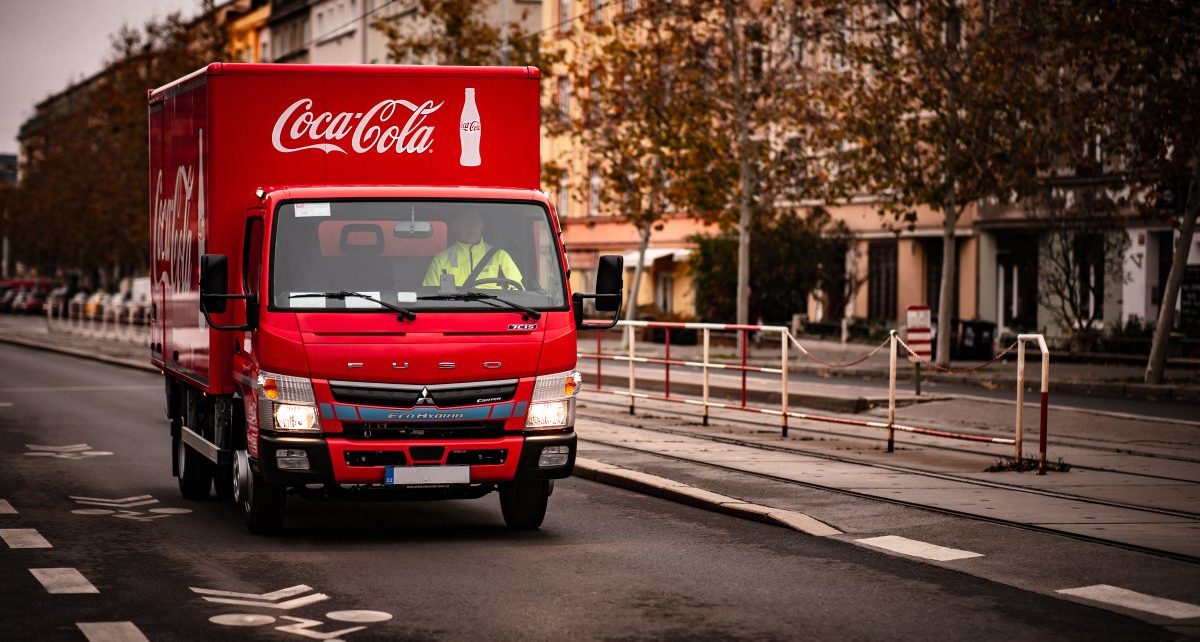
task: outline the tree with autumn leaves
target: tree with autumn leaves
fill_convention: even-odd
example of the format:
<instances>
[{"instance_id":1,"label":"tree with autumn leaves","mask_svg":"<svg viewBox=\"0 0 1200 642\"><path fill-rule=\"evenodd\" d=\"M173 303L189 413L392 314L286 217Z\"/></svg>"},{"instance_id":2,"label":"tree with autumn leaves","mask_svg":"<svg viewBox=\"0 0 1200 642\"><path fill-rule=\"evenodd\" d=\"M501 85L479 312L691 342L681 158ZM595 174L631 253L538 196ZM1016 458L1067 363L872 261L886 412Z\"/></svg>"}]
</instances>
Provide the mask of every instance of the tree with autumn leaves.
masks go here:
<instances>
[{"instance_id":1,"label":"tree with autumn leaves","mask_svg":"<svg viewBox=\"0 0 1200 642\"><path fill-rule=\"evenodd\" d=\"M136 27L126 27L113 36L109 63L101 73L43 104L23 132L23 142L28 153L22 160L22 180L11 200L9 222L15 259L51 275L62 272L79 274L97 285L111 287L121 276L146 272L149 265L149 192L146 185L148 163L146 101L146 88L162 85L225 55L224 32L216 26L212 0L205 2L200 19L188 20L177 12Z\"/></svg>"}]
</instances>

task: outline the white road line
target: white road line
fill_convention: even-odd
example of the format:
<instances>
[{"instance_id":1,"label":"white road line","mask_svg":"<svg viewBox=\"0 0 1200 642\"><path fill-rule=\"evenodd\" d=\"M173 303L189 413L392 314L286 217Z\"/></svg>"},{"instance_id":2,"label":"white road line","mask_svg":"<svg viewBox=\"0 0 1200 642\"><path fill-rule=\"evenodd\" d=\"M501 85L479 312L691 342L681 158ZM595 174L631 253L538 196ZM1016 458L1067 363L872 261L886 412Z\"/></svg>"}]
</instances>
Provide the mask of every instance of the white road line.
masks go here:
<instances>
[{"instance_id":1,"label":"white road line","mask_svg":"<svg viewBox=\"0 0 1200 642\"><path fill-rule=\"evenodd\" d=\"M73 568L31 568L30 571L50 594L94 594L99 592L79 571Z\"/></svg>"},{"instance_id":2,"label":"white road line","mask_svg":"<svg viewBox=\"0 0 1200 642\"><path fill-rule=\"evenodd\" d=\"M856 542L910 556L937 561L950 561L984 556L978 553L945 547L897 536L879 536L881 537L868 538L855 540Z\"/></svg>"},{"instance_id":3,"label":"white road line","mask_svg":"<svg viewBox=\"0 0 1200 642\"><path fill-rule=\"evenodd\" d=\"M0 514L16 514L17 512L15 508L6 500L0 498Z\"/></svg>"},{"instance_id":4,"label":"white road line","mask_svg":"<svg viewBox=\"0 0 1200 642\"><path fill-rule=\"evenodd\" d=\"M145 635L131 622L125 621L123 622L81 622L75 623L89 642L149 642Z\"/></svg>"},{"instance_id":5,"label":"white road line","mask_svg":"<svg viewBox=\"0 0 1200 642\"><path fill-rule=\"evenodd\" d=\"M312 587L302 584L268 593L258 594L226 591L204 588L188 587L197 594L223 597L272 600L277 600L302 594L313 590Z\"/></svg>"},{"instance_id":6,"label":"white road line","mask_svg":"<svg viewBox=\"0 0 1200 642\"><path fill-rule=\"evenodd\" d=\"M0 529L0 538L12 549L45 548L52 548L51 544L35 529Z\"/></svg>"},{"instance_id":7,"label":"white road line","mask_svg":"<svg viewBox=\"0 0 1200 642\"><path fill-rule=\"evenodd\" d=\"M1099 584L1077 588L1056 590L1057 593L1063 594L1150 613L1173 619L1200 618L1200 606L1178 601L1153 596L1109 585Z\"/></svg>"}]
</instances>

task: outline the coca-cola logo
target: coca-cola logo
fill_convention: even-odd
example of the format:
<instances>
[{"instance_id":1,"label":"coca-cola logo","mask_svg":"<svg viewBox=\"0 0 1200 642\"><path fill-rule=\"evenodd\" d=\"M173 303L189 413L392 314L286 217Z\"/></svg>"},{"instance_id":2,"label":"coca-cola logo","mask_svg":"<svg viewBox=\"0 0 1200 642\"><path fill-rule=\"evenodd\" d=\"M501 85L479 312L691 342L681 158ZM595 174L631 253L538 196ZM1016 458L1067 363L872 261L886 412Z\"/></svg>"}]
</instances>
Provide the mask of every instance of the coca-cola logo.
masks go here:
<instances>
[{"instance_id":1,"label":"coca-cola logo","mask_svg":"<svg viewBox=\"0 0 1200 642\"><path fill-rule=\"evenodd\" d=\"M465 132L481 131L480 120L473 120L471 121L462 121L460 124L461 130Z\"/></svg>"},{"instance_id":2,"label":"coca-cola logo","mask_svg":"<svg viewBox=\"0 0 1200 642\"><path fill-rule=\"evenodd\" d=\"M429 151L433 143L434 126L425 123L428 117L443 105L428 99L419 105L403 99L383 100L364 112L314 112L312 99L302 98L293 103L281 113L272 130L273 147L284 154L312 149L328 152L348 153L341 143L348 137L350 147L355 153L386 152L421 154Z\"/></svg>"}]
</instances>

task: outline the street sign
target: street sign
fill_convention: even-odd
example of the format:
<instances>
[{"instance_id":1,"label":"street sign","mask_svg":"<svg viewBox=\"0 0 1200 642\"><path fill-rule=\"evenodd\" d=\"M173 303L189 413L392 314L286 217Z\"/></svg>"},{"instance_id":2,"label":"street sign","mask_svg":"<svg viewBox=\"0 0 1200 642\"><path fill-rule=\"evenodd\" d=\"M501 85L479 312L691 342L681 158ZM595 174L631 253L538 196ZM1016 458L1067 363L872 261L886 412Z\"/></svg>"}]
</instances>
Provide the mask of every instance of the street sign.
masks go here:
<instances>
[{"instance_id":1,"label":"street sign","mask_svg":"<svg viewBox=\"0 0 1200 642\"><path fill-rule=\"evenodd\" d=\"M931 312L928 305L911 305L907 307L906 341L914 353L924 360L929 360L932 354L931 333ZM910 354L908 359L914 363L920 360Z\"/></svg>"}]
</instances>

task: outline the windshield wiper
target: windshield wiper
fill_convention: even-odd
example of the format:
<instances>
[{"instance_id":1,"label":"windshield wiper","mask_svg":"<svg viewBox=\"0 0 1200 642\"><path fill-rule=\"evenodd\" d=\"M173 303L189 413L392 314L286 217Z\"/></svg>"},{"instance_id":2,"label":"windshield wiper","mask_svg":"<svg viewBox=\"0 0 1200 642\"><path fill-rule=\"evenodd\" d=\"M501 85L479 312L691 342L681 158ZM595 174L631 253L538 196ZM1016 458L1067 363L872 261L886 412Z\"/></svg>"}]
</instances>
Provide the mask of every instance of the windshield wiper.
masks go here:
<instances>
[{"instance_id":1,"label":"windshield wiper","mask_svg":"<svg viewBox=\"0 0 1200 642\"><path fill-rule=\"evenodd\" d=\"M523 316L527 319L538 320L541 316L541 312L534 309L511 301L493 294L475 291L470 291L461 293L419 296L417 300L449 300L472 301L481 301L488 303L496 301L516 310L523 312Z\"/></svg>"},{"instance_id":2,"label":"windshield wiper","mask_svg":"<svg viewBox=\"0 0 1200 642\"><path fill-rule=\"evenodd\" d=\"M414 312L405 308L391 304L377 298L357 292L349 291L330 291L332 292L314 293L299 293L290 295L289 299L313 297L322 297L327 299L344 300L348 297L355 297L376 303L383 307L398 313L401 320L413 320L417 317Z\"/></svg>"}]
</instances>

